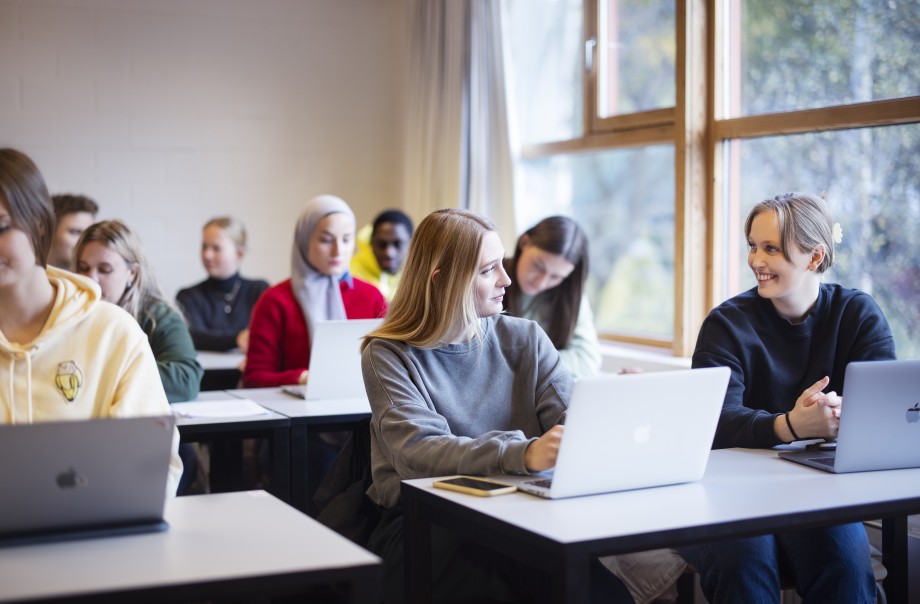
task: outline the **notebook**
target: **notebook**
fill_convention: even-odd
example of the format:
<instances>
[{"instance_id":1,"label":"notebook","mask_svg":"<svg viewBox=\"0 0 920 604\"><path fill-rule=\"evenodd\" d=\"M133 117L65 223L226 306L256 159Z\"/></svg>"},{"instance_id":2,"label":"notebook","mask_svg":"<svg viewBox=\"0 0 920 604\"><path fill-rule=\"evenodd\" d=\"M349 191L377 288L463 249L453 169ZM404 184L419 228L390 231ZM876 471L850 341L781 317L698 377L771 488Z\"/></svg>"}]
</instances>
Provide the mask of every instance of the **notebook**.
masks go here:
<instances>
[{"instance_id":1,"label":"notebook","mask_svg":"<svg viewBox=\"0 0 920 604\"><path fill-rule=\"evenodd\" d=\"M609 374L581 379L575 383L566 418L564 433L552 475L536 479L532 476L502 476L497 480L514 484L524 492L553 499L697 481L704 474L731 371L724 367L620 375Z\"/></svg>"},{"instance_id":2,"label":"notebook","mask_svg":"<svg viewBox=\"0 0 920 604\"><path fill-rule=\"evenodd\" d=\"M839 429L835 451L811 450L779 451L780 458L834 473L839 473L920 467L920 360L890 360L853 362L847 364Z\"/></svg>"},{"instance_id":3,"label":"notebook","mask_svg":"<svg viewBox=\"0 0 920 604\"><path fill-rule=\"evenodd\" d=\"M325 399L366 398L364 383L361 367L361 353L360 348L363 336L375 329L382 323L383 319L367 319L320 321L314 324L313 329L308 382L306 386L290 386L283 389L287 393L297 397L310 400Z\"/></svg>"},{"instance_id":4,"label":"notebook","mask_svg":"<svg viewBox=\"0 0 920 604\"><path fill-rule=\"evenodd\" d=\"M8 545L165 530L167 526L163 517L175 419L171 416L51 422L0 426L0 495L0 545Z\"/></svg>"}]
</instances>

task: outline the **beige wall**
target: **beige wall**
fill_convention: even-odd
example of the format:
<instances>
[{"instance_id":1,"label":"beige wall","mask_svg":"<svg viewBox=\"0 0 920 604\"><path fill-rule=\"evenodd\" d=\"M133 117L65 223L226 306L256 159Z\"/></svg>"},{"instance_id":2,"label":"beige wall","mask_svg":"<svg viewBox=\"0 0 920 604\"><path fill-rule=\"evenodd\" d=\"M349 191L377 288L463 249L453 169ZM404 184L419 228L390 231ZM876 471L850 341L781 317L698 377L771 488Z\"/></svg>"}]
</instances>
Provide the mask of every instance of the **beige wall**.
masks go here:
<instances>
[{"instance_id":1,"label":"beige wall","mask_svg":"<svg viewBox=\"0 0 920 604\"><path fill-rule=\"evenodd\" d=\"M245 221L252 242L242 272L274 282L287 277L294 220L305 200L319 193L339 194L353 206L360 224L368 222L381 208L400 205L406 23L403 0L0 0L0 145L23 149L39 164L52 192L80 192L94 197L101 205L101 218L123 218L139 232L167 296L205 277L198 258L201 224L214 215L230 212Z\"/></svg>"}]
</instances>

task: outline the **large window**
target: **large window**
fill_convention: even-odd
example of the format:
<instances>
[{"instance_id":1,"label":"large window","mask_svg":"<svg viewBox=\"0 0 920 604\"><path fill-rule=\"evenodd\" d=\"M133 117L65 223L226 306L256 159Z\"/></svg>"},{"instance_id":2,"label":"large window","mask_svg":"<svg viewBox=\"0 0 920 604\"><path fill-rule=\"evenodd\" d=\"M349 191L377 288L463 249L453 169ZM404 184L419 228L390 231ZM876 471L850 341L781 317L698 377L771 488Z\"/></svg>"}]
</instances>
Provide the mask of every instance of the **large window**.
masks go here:
<instances>
[{"instance_id":1,"label":"large window","mask_svg":"<svg viewBox=\"0 0 920 604\"><path fill-rule=\"evenodd\" d=\"M729 156L738 156L737 166L729 182L737 181L736 194L725 196L738 219L727 222L729 253L724 298L756 285L751 272L747 267L747 250L744 244L743 219L754 204L775 192L800 191L824 192L843 234L834 266L826 275L826 280L869 292L884 310L896 340L899 356L920 358L920 192L917 180L920 173L920 124L846 130L732 141Z\"/></svg>"},{"instance_id":2,"label":"large window","mask_svg":"<svg viewBox=\"0 0 920 604\"><path fill-rule=\"evenodd\" d=\"M920 3L913 1L843 0L784 0L780 2L747 1L733 0L727 7L727 20L732 49L726 55L737 65L737 74L732 74L730 85L738 87L738 97L734 115L747 115L782 112L920 95Z\"/></svg>"},{"instance_id":3,"label":"large window","mask_svg":"<svg viewBox=\"0 0 920 604\"><path fill-rule=\"evenodd\" d=\"M590 237L591 267L588 291L599 330L635 341L670 345L674 324L675 165L674 146L666 126L672 120L675 95L675 12L672 0L606 0L596 5L575 0L505 0L505 33L509 55L513 127L522 143L521 158L516 167L516 202L519 232L552 213L564 213L578 220ZM617 142L595 139L598 131Z\"/></svg>"},{"instance_id":4,"label":"large window","mask_svg":"<svg viewBox=\"0 0 920 604\"><path fill-rule=\"evenodd\" d=\"M593 302L598 329L639 337L651 335L665 340L671 336L674 317L674 225L673 152L670 146L650 146L641 148L556 155L522 162L519 167L521 184L517 196L522 203L519 218L528 226L548 215L562 213L575 217L583 227L590 241L589 297Z\"/></svg>"},{"instance_id":5,"label":"large window","mask_svg":"<svg viewBox=\"0 0 920 604\"><path fill-rule=\"evenodd\" d=\"M612 339L666 345L678 354L690 354L700 322L712 306L754 284L746 263L742 225L752 204L785 191L825 193L845 235L828 280L870 292L888 316L901 358L920 357L920 74L920 3L855 0L791 0L779 3L738 0L503 0L510 80L518 114L511 117L522 145L516 167L516 202L521 230L549 213L564 212L578 219L592 237L591 299L601 335Z\"/></svg>"},{"instance_id":6,"label":"large window","mask_svg":"<svg viewBox=\"0 0 920 604\"><path fill-rule=\"evenodd\" d=\"M574 139L583 136L583 101L582 80L584 39L582 4L581 0L510 0L504 4L506 29L504 37L512 65L508 78L511 89L509 96L513 105L511 110L520 142L525 145L549 141Z\"/></svg>"}]
</instances>

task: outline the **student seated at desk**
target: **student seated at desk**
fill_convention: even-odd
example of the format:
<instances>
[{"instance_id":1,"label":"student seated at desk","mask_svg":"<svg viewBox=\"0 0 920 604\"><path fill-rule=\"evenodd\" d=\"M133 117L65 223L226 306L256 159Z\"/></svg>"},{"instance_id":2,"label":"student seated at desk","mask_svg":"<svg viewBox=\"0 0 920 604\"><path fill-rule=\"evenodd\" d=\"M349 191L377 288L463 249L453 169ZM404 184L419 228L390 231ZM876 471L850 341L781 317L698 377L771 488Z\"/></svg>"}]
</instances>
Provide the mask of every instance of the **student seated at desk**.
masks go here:
<instances>
[{"instance_id":1,"label":"student seated at desk","mask_svg":"<svg viewBox=\"0 0 920 604\"><path fill-rule=\"evenodd\" d=\"M572 381L551 341L535 322L502 315L502 297L510 281L501 263L505 252L492 224L479 215L465 210L438 210L424 219L417 230L405 264L403 280L382 327L368 334L363 343L362 370L371 406L371 485L367 495L384 510L381 521L369 538L368 548L386 560L383 600L388 603L405 602L403 579L403 516L400 504L400 480L456 474L526 474L554 467ZM519 601L548 588L513 561L464 540L451 537L434 528L434 601ZM632 601L624 585L595 561L593 591L609 603Z\"/></svg>"},{"instance_id":2,"label":"student seated at desk","mask_svg":"<svg viewBox=\"0 0 920 604\"><path fill-rule=\"evenodd\" d=\"M565 367L574 378L598 374L601 364L601 355L592 313L585 290L589 262L587 237L577 222L565 216L552 216L542 220L520 236L516 244L514 257L504 259L504 266L511 280L504 299L504 307L510 315L534 320L544 329L559 352Z\"/></svg>"},{"instance_id":3,"label":"student seated at desk","mask_svg":"<svg viewBox=\"0 0 920 604\"><path fill-rule=\"evenodd\" d=\"M169 403L194 400L198 395L203 369L196 359L196 353L188 330L179 312L167 302L146 259L140 239L125 223L117 220L97 222L84 231L74 251L76 272L90 278L100 285L103 300L118 305L129 313L140 325L147 337L155 359L163 387ZM186 466L179 492L183 493L198 471L197 455L193 447L187 443L180 446L180 453Z\"/></svg>"},{"instance_id":4,"label":"student seated at desk","mask_svg":"<svg viewBox=\"0 0 920 604\"><path fill-rule=\"evenodd\" d=\"M835 244L841 241L840 226L833 223L826 200L809 194L789 193L757 203L748 216L744 226L748 244L748 263L757 280L756 287L725 302L711 311L701 328L692 361L693 367L728 366L732 372L713 447L766 448L804 438L836 438L846 366L849 362L896 358L893 339L885 316L868 293L821 282L821 275L834 264ZM865 529L860 523L680 548L681 554L700 571L702 588L709 602L779 602L781 570L794 574L796 589L805 602L876 602L876 588Z\"/></svg>"},{"instance_id":5,"label":"student seated at desk","mask_svg":"<svg viewBox=\"0 0 920 604\"><path fill-rule=\"evenodd\" d=\"M0 422L8 424L154 415L169 415L170 411L151 348L137 322L117 306L102 303L100 288L90 280L45 264L55 225L51 201L44 181L36 165L20 151L0 148L0 309ZM175 431L169 473L168 491L174 495L183 471L178 453L179 433ZM23 463L29 460L4 460L8 463Z\"/></svg>"},{"instance_id":6,"label":"student seated at desk","mask_svg":"<svg viewBox=\"0 0 920 604\"><path fill-rule=\"evenodd\" d=\"M377 216L372 225L367 225L357 233L356 250L350 264L352 274L378 287L388 302L392 299L398 285L403 262L413 233L413 223L406 214L398 210L386 210Z\"/></svg>"},{"instance_id":7,"label":"student seated at desk","mask_svg":"<svg viewBox=\"0 0 920 604\"><path fill-rule=\"evenodd\" d=\"M48 259L48 264L66 270L72 270L71 264L73 250L83 230L95 222L98 206L95 201L83 195L69 194L59 194L51 196L56 219L56 227Z\"/></svg>"},{"instance_id":8,"label":"student seated at desk","mask_svg":"<svg viewBox=\"0 0 920 604\"><path fill-rule=\"evenodd\" d=\"M265 387L307 383L311 349L310 333L314 322L324 320L378 318L386 313L387 305L380 291L371 284L351 276L347 270L354 250L355 220L352 210L342 199L329 195L321 195L309 201L297 221L292 252L291 278L269 288L258 301L254 309L250 326L250 339L243 379L245 388Z\"/></svg>"},{"instance_id":9,"label":"student seated at desk","mask_svg":"<svg viewBox=\"0 0 920 604\"><path fill-rule=\"evenodd\" d=\"M215 218L207 222L203 228L201 252L202 263L208 274L208 279L178 292L176 301L185 316L196 350L225 351L238 347L244 354L248 347L249 324L253 307L260 296L268 287L267 281L245 279L240 276L240 265L245 254L247 237L244 225L238 220L230 216Z\"/></svg>"}]
</instances>

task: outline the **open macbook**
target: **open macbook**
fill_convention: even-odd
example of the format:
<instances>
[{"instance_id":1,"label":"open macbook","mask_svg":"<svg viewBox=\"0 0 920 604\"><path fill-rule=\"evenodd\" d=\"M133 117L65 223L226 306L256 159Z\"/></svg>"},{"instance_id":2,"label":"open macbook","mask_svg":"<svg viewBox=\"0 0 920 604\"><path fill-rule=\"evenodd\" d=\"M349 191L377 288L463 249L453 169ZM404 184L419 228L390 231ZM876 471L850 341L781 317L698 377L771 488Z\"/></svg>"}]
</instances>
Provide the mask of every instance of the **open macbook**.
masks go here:
<instances>
[{"instance_id":1,"label":"open macbook","mask_svg":"<svg viewBox=\"0 0 920 604\"><path fill-rule=\"evenodd\" d=\"M532 476L501 476L493 479L513 484L523 491L548 498L561 498L688 482L699 480L704 473L729 379L730 369L721 367L619 375L608 374L579 380L575 383L565 422L565 428L555 468L550 477L536 479Z\"/></svg>"},{"instance_id":2,"label":"open macbook","mask_svg":"<svg viewBox=\"0 0 920 604\"><path fill-rule=\"evenodd\" d=\"M291 386L283 388L287 393L310 400L366 397L364 382L361 369L361 356L360 347L363 336L375 329L382 323L382 319L357 319L347 320L318 321L313 325L314 332L311 337L311 348L309 378L306 386Z\"/></svg>"},{"instance_id":3,"label":"open macbook","mask_svg":"<svg viewBox=\"0 0 920 604\"><path fill-rule=\"evenodd\" d=\"M0 459L5 460L0 470L0 545L117 534L163 530L167 527L163 517L175 419L171 416L84 420L0 426Z\"/></svg>"},{"instance_id":4,"label":"open macbook","mask_svg":"<svg viewBox=\"0 0 920 604\"><path fill-rule=\"evenodd\" d=\"M920 467L920 360L887 360L848 363L846 371L836 450L810 450L779 451L780 458L835 473Z\"/></svg>"}]
</instances>

